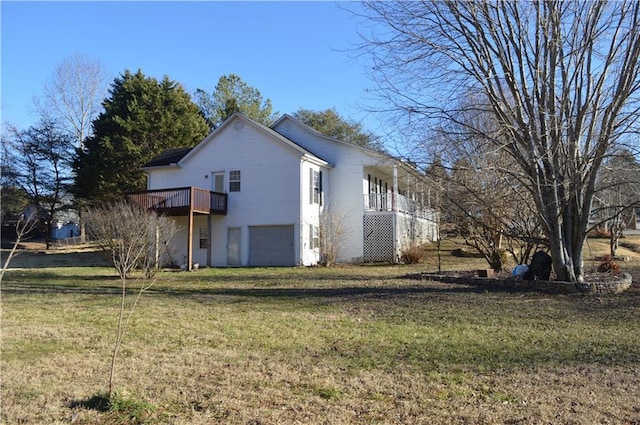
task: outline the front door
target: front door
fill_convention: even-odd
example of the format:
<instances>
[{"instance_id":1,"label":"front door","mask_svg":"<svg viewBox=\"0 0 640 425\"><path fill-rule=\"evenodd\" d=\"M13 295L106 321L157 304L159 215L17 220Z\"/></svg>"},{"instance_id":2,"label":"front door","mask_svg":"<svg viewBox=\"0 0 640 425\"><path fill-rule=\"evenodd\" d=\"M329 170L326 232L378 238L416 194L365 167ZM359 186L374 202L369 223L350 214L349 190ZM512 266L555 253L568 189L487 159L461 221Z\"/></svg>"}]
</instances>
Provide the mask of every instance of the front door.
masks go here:
<instances>
[{"instance_id":1,"label":"front door","mask_svg":"<svg viewBox=\"0 0 640 425\"><path fill-rule=\"evenodd\" d=\"M228 229L228 244L227 242L228 259L227 261L228 265L233 266L241 265L240 256L241 229L240 227L239 227L232 227Z\"/></svg>"}]
</instances>

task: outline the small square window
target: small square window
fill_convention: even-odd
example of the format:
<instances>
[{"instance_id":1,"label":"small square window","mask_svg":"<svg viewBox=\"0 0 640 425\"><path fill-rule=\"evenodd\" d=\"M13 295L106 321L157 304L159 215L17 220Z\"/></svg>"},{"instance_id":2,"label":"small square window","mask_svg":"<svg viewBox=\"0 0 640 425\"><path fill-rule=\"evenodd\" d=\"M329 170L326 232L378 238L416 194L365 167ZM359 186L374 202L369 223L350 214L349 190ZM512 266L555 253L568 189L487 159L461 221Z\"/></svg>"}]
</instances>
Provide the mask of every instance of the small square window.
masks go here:
<instances>
[{"instance_id":1,"label":"small square window","mask_svg":"<svg viewBox=\"0 0 640 425\"><path fill-rule=\"evenodd\" d=\"M240 170L234 170L229 172L229 192L240 192L241 188L241 174Z\"/></svg>"}]
</instances>

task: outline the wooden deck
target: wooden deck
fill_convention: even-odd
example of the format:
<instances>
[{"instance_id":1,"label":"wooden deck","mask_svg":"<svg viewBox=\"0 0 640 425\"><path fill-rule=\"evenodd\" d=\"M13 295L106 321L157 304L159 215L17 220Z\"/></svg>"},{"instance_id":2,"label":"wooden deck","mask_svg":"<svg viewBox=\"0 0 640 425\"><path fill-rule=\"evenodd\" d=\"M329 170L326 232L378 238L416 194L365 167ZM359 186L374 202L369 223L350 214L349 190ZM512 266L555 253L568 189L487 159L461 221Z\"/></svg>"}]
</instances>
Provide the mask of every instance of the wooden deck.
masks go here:
<instances>
[{"instance_id":1,"label":"wooden deck","mask_svg":"<svg viewBox=\"0 0 640 425\"><path fill-rule=\"evenodd\" d=\"M202 214L227 215L227 194L215 192L204 189L193 187L183 187L179 188L174 188L144 191L125 194L127 200L135 203L147 209L152 209L166 215L173 216L187 216L191 214Z\"/></svg>"}]
</instances>

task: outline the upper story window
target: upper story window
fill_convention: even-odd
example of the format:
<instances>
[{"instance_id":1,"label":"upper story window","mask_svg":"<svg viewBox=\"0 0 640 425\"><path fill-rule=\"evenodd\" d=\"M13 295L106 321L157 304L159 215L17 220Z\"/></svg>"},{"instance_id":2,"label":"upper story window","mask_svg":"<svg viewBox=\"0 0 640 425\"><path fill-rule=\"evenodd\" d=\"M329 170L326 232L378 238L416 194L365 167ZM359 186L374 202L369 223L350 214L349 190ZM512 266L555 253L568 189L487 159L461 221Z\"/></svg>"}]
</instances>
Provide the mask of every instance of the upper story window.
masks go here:
<instances>
[{"instance_id":1,"label":"upper story window","mask_svg":"<svg viewBox=\"0 0 640 425\"><path fill-rule=\"evenodd\" d=\"M216 192L220 193L224 193L225 192L224 185L224 172L214 172L213 175L214 182L213 185L213 190Z\"/></svg>"},{"instance_id":2,"label":"upper story window","mask_svg":"<svg viewBox=\"0 0 640 425\"><path fill-rule=\"evenodd\" d=\"M322 171L310 169L310 204L317 204L322 205Z\"/></svg>"},{"instance_id":3,"label":"upper story window","mask_svg":"<svg viewBox=\"0 0 640 425\"><path fill-rule=\"evenodd\" d=\"M229 172L229 192L240 192L241 188L241 171L239 170L233 170Z\"/></svg>"}]
</instances>

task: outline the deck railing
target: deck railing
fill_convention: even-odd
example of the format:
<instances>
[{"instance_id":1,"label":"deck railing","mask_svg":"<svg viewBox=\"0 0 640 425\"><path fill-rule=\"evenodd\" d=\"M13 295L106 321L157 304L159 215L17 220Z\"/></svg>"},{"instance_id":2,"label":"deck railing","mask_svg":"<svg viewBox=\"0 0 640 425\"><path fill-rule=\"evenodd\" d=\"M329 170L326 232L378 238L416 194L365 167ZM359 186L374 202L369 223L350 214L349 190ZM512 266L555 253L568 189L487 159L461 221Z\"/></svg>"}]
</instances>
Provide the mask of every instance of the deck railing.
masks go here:
<instances>
[{"instance_id":1,"label":"deck railing","mask_svg":"<svg viewBox=\"0 0 640 425\"><path fill-rule=\"evenodd\" d=\"M206 214L217 214L226 215L227 211L227 194L215 192L204 189L193 187L183 187L181 188L175 188L152 190L132 193L128 193L126 197L128 200L137 204L146 209L154 209L172 215L180 215L192 212Z\"/></svg>"}]
</instances>

